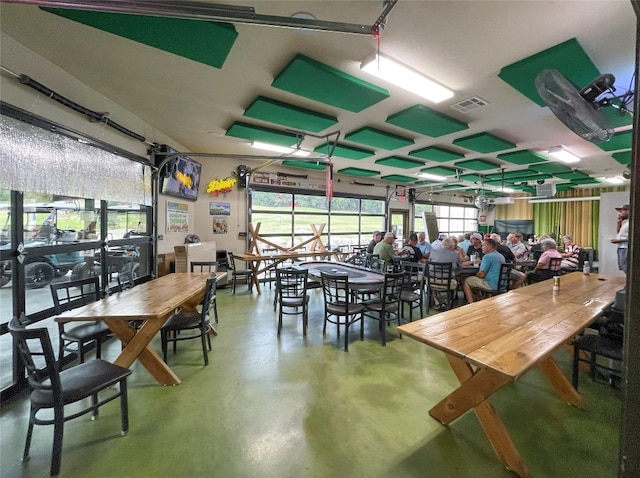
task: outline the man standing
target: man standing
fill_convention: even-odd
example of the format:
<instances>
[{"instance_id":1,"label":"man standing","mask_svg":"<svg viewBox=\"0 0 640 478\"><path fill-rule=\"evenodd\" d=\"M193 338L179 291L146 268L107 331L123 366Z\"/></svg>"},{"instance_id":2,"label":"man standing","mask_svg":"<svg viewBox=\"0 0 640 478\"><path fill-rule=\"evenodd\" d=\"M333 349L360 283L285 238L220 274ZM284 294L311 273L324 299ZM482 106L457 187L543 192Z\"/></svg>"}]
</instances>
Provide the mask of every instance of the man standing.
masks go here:
<instances>
[{"instance_id":1,"label":"man standing","mask_svg":"<svg viewBox=\"0 0 640 478\"><path fill-rule=\"evenodd\" d=\"M378 255L380 259L385 260L385 265L389 266L393 266L393 257L394 255L393 244L395 240L394 232L387 232L384 237L384 240L378 242L374 248L373 254Z\"/></svg>"},{"instance_id":2,"label":"man standing","mask_svg":"<svg viewBox=\"0 0 640 478\"><path fill-rule=\"evenodd\" d=\"M418 232L418 241L416 245L420 250L424 259L428 259L432 251L432 247L430 243L426 241L426 234L423 232Z\"/></svg>"},{"instance_id":3,"label":"man standing","mask_svg":"<svg viewBox=\"0 0 640 478\"><path fill-rule=\"evenodd\" d=\"M473 297L472 288L475 288L488 291L494 291L498 289L498 285L501 269L501 265L505 263L504 256L496 250L497 245L494 239L485 239L482 245L483 255L479 272L474 276L468 277L463 284L463 290L468 303L473 303Z\"/></svg>"},{"instance_id":4,"label":"man standing","mask_svg":"<svg viewBox=\"0 0 640 478\"><path fill-rule=\"evenodd\" d=\"M617 245L618 269L626 274L627 270L629 239L629 209L630 207L628 203L619 207L615 208L618 213L617 224L616 226L617 234L616 238L610 240L610 242Z\"/></svg>"},{"instance_id":5,"label":"man standing","mask_svg":"<svg viewBox=\"0 0 640 478\"><path fill-rule=\"evenodd\" d=\"M383 233L379 231L375 231L377 232L374 232L373 237L367 248L366 252L370 254L373 254L374 249L377 244L382 240L383 234Z\"/></svg>"}]
</instances>

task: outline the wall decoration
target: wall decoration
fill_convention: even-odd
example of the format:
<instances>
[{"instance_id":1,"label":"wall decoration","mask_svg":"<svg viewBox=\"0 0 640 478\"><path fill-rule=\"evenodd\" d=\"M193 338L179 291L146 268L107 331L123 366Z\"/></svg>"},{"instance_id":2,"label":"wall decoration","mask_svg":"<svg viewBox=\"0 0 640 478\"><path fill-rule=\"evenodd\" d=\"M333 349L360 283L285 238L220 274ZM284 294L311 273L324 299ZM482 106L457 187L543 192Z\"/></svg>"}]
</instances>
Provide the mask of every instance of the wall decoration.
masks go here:
<instances>
[{"instance_id":1,"label":"wall decoration","mask_svg":"<svg viewBox=\"0 0 640 478\"><path fill-rule=\"evenodd\" d=\"M284 175L276 173L258 171L251 174L250 179L252 184L272 185L282 187L301 188L305 189L324 190L326 189L326 184L324 180L320 183L316 178L307 179L306 177L296 177L293 175Z\"/></svg>"},{"instance_id":2,"label":"wall decoration","mask_svg":"<svg viewBox=\"0 0 640 478\"><path fill-rule=\"evenodd\" d=\"M228 231L228 221L226 217L214 217L213 220L213 233L216 234L226 234Z\"/></svg>"},{"instance_id":3,"label":"wall decoration","mask_svg":"<svg viewBox=\"0 0 640 478\"><path fill-rule=\"evenodd\" d=\"M230 216L230 203L210 202L210 215L215 216Z\"/></svg>"},{"instance_id":4,"label":"wall decoration","mask_svg":"<svg viewBox=\"0 0 640 478\"><path fill-rule=\"evenodd\" d=\"M225 193L230 192L237 183L237 179L231 176L223 179L215 179L209 182L207 189L207 193L209 193L214 196Z\"/></svg>"},{"instance_id":5,"label":"wall decoration","mask_svg":"<svg viewBox=\"0 0 640 478\"><path fill-rule=\"evenodd\" d=\"M166 223L166 232L182 232L189 233L189 228L188 216L189 210L189 205L187 204L171 201L167 201L166 206L167 210Z\"/></svg>"}]
</instances>

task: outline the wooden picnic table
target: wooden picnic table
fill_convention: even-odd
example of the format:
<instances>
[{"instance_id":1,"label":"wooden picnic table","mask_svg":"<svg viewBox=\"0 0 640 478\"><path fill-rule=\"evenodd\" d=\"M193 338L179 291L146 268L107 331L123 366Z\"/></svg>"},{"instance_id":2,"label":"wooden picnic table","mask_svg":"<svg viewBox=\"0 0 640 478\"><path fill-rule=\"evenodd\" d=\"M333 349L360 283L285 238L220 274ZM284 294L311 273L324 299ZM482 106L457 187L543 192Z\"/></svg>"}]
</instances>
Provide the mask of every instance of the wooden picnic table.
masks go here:
<instances>
[{"instance_id":1,"label":"wooden picnic table","mask_svg":"<svg viewBox=\"0 0 640 478\"><path fill-rule=\"evenodd\" d=\"M552 353L597 319L614 300L616 291L624 287L625 277L604 277L574 273L562 276L560 291L552 291L553 280L548 280L432 316L398 327L400 333L444 352L461 385L432 408L428 414L446 425L473 408L498 457L508 469L523 477L531 476L506 429L489 400L490 396L534 367L539 367L562 400L579 408L585 408L584 402L552 358Z\"/></svg>"}]
</instances>

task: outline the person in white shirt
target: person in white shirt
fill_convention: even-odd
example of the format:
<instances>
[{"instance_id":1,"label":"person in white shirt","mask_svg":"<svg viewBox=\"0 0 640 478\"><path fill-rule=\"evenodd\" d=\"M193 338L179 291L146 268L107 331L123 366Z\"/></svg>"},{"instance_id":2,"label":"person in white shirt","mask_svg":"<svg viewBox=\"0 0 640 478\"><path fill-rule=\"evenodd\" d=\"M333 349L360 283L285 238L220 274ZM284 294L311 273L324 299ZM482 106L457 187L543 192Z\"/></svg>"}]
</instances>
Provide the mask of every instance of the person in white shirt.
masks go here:
<instances>
[{"instance_id":1,"label":"person in white shirt","mask_svg":"<svg viewBox=\"0 0 640 478\"><path fill-rule=\"evenodd\" d=\"M524 253L527 252L527 248L522 242L523 235L516 233L514 234L510 234L508 240L510 241L506 244L514 255L516 259L521 258Z\"/></svg>"},{"instance_id":2,"label":"person in white shirt","mask_svg":"<svg viewBox=\"0 0 640 478\"><path fill-rule=\"evenodd\" d=\"M416 245L421 251L424 259L428 259L432 251L432 247L430 243L426 241L426 236L425 232L419 232L418 235L418 241Z\"/></svg>"},{"instance_id":3,"label":"person in white shirt","mask_svg":"<svg viewBox=\"0 0 640 478\"><path fill-rule=\"evenodd\" d=\"M610 242L617 245L618 269L626 274L627 270L628 262L629 232L629 211L630 205L628 204L615 208L618 213L616 230L617 228L617 234L616 238L611 239Z\"/></svg>"}]
</instances>

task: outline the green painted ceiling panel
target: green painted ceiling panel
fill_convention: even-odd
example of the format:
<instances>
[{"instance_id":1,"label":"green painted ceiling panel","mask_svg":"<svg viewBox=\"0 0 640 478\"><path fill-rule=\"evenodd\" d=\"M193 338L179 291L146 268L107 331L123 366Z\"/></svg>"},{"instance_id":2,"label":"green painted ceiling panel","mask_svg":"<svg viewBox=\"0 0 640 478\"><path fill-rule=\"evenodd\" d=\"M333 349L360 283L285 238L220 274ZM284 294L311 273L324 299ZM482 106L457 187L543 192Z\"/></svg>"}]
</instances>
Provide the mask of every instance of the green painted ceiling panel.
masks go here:
<instances>
[{"instance_id":1,"label":"green painted ceiling panel","mask_svg":"<svg viewBox=\"0 0 640 478\"><path fill-rule=\"evenodd\" d=\"M547 162L545 163L536 164L529 166L530 170L540 173L546 173L551 174L572 172L572 169L566 165L555 162Z\"/></svg>"},{"instance_id":2,"label":"green painted ceiling panel","mask_svg":"<svg viewBox=\"0 0 640 478\"><path fill-rule=\"evenodd\" d=\"M558 173L554 174L555 177L561 179L567 180L582 179L588 178L590 177L586 174L580 171L568 171L570 172Z\"/></svg>"},{"instance_id":3,"label":"green painted ceiling panel","mask_svg":"<svg viewBox=\"0 0 640 478\"><path fill-rule=\"evenodd\" d=\"M485 132L462 138L459 138L453 141L455 145L481 153L489 153L514 148L517 146L510 142L489 133Z\"/></svg>"},{"instance_id":4,"label":"green painted ceiling panel","mask_svg":"<svg viewBox=\"0 0 640 478\"><path fill-rule=\"evenodd\" d=\"M335 125L338 121L336 117L320 113L261 96L259 96L245 111L244 116L253 118L305 131L317 133L330 127Z\"/></svg>"},{"instance_id":5,"label":"green painted ceiling panel","mask_svg":"<svg viewBox=\"0 0 640 478\"><path fill-rule=\"evenodd\" d=\"M409 155L417 158L439 162L444 162L452 160L464 158L463 154L458 153L442 148L434 146L424 148L420 149L410 152Z\"/></svg>"},{"instance_id":6,"label":"green painted ceiling panel","mask_svg":"<svg viewBox=\"0 0 640 478\"><path fill-rule=\"evenodd\" d=\"M439 184L439 183L429 180L420 180L422 181L417 181L413 184L416 186L431 186Z\"/></svg>"},{"instance_id":7,"label":"green painted ceiling panel","mask_svg":"<svg viewBox=\"0 0 640 478\"><path fill-rule=\"evenodd\" d=\"M460 176L460 178L461 180L474 182L479 182L481 181L481 177L479 175L475 174L464 174Z\"/></svg>"},{"instance_id":8,"label":"green painted ceiling panel","mask_svg":"<svg viewBox=\"0 0 640 478\"><path fill-rule=\"evenodd\" d=\"M468 160L456 162L455 166L459 168L468 169L476 171L480 171L496 169L500 167L500 166L494 163L481 159L471 159L473 160Z\"/></svg>"},{"instance_id":9,"label":"green painted ceiling panel","mask_svg":"<svg viewBox=\"0 0 640 478\"><path fill-rule=\"evenodd\" d=\"M381 148L387 150L392 150L415 144L412 139L386 132L370 127L364 127L346 135L344 139L350 141L368 146Z\"/></svg>"},{"instance_id":10,"label":"green painted ceiling panel","mask_svg":"<svg viewBox=\"0 0 640 478\"><path fill-rule=\"evenodd\" d=\"M46 11L63 17L113 34L217 68L222 67L238 35L233 25L226 23L174 18L89 11L48 8L41 8Z\"/></svg>"},{"instance_id":11,"label":"green painted ceiling panel","mask_svg":"<svg viewBox=\"0 0 640 478\"><path fill-rule=\"evenodd\" d=\"M571 183L579 185L592 184L598 184L602 182L594 178L588 177L589 178L579 179L573 179L572 178Z\"/></svg>"},{"instance_id":12,"label":"green painted ceiling panel","mask_svg":"<svg viewBox=\"0 0 640 478\"><path fill-rule=\"evenodd\" d=\"M424 168L419 171L424 173L431 174L448 177L456 175L457 170L455 169L442 166L434 166L436 167Z\"/></svg>"},{"instance_id":13,"label":"green painted ceiling panel","mask_svg":"<svg viewBox=\"0 0 640 478\"><path fill-rule=\"evenodd\" d=\"M514 164L522 165L526 164L539 163L543 161L547 161L546 158L538 154L528 150L522 150L508 153L500 154L497 157L502 160Z\"/></svg>"},{"instance_id":14,"label":"green painted ceiling panel","mask_svg":"<svg viewBox=\"0 0 640 478\"><path fill-rule=\"evenodd\" d=\"M539 72L545 69L556 69L581 89L598 77L600 73L576 39L572 38L562 43L512 64L502 68L498 76L508 84L540 106L546 106L535 89L535 79Z\"/></svg>"},{"instance_id":15,"label":"green painted ceiling panel","mask_svg":"<svg viewBox=\"0 0 640 478\"><path fill-rule=\"evenodd\" d=\"M370 177L375 176L380 174L380 171L376 171L357 168L349 167L351 168L344 168L339 170L338 173L348 175L366 177Z\"/></svg>"},{"instance_id":16,"label":"green painted ceiling panel","mask_svg":"<svg viewBox=\"0 0 640 478\"><path fill-rule=\"evenodd\" d=\"M626 165L630 165L632 161L632 151L630 150L628 151L613 153L612 156L615 160L621 164Z\"/></svg>"},{"instance_id":17,"label":"green painted ceiling panel","mask_svg":"<svg viewBox=\"0 0 640 478\"><path fill-rule=\"evenodd\" d=\"M437 137L467 129L469 125L422 105L416 105L388 117L386 122L393 125L431 137Z\"/></svg>"},{"instance_id":18,"label":"green painted ceiling panel","mask_svg":"<svg viewBox=\"0 0 640 478\"><path fill-rule=\"evenodd\" d=\"M502 173L498 173L487 175L486 178L492 180L501 179L503 176L505 180L510 180L520 178L526 176L531 176L531 171L527 169L523 170L513 171L504 171L504 176Z\"/></svg>"},{"instance_id":19,"label":"green painted ceiling panel","mask_svg":"<svg viewBox=\"0 0 640 478\"><path fill-rule=\"evenodd\" d=\"M457 189L463 187L463 185L459 183L447 183L449 184L444 184L440 187L443 189L451 189L455 188Z\"/></svg>"},{"instance_id":20,"label":"green painted ceiling panel","mask_svg":"<svg viewBox=\"0 0 640 478\"><path fill-rule=\"evenodd\" d=\"M414 182L416 178L414 177L408 177L408 176L393 174L395 175L391 175L383 176L380 179L388 181L399 182L409 183L410 182Z\"/></svg>"},{"instance_id":21,"label":"green painted ceiling panel","mask_svg":"<svg viewBox=\"0 0 640 478\"><path fill-rule=\"evenodd\" d=\"M332 157L338 157L342 158L355 160L359 160L370 157L376 153L370 150L363 149L351 146L343 145L338 144L334 149ZM326 145L322 145L315 148L313 151L322 154L326 154L328 155L330 151L330 146L334 144L329 142L329 147Z\"/></svg>"},{"instance_id":22,"label":"green painted ceiling panel","mask_svg":"<svg viewBox=\"0 0 640 478\"><path fill-rule=\"evenodd\" d=\"M601 110L609 120L613 128L630 125L633 123L633 116L630 114L620 114L620 110L616 108L612 107L602 108ZM618 102L614 102L614 104L618 104Z\"/></svg>"},{"instance_id":23,"label":"green painted ceiling panel","mask_svg":"<svg viewBox=\"0 0 640 478\"><path fill-rule=\"evenodd\" d=\"M319 164L314 162L298 161L292 160L282 161L282 165L293 167L306 169L319 170L326 170L326 164L322 163Z\"/></svg>"},{"instance_id":24,"label":"green painted ceiling panel","mask_svg":"<svg viewBox=\"0 0 640 478\"><path fill-rule=\"evenodd\" d=\"M611 151L631 148L632 144L632 140L633 130L622 131L624 132L615 133L613 136L608 142L602 142L595 144L603 150L607 151Z\"/></svg>"},{"instance_id":25,"label":"green painted ceiling panel","mask_svg":"<svg viewBox=\"0 0 640 478\"><path fill-rule=\"evenodd\" d=\"M422 161L420 161L402 158L396 156L392 156L387 158L376 160L375 164L404 169L409 169L418 167L422 167L426 164Z\"/></svg>"},{"instance_id":26,"label":"green painted ceiling panel","mask_svg":"<svg viewBox=\"0 0 640 478\"><path fill-rule=\"evenodd\" d=\"M293 59L276 77L272 84L273 87L310 99L353 112L359 112L389 97L389 92L385 89L372 84L298 53Z\"/></svg>"},{"instance_id":27,"label":"green painted ceiling panel","mask_svg":"<svg viewBox=\"0 0 640 478\"><path fill-rule=\"evenodd\" d=\"M240 122L234 122L225 134L229 136L247 139L253 141L257 141L285 147L290 147L296 144L297 139L295 134L289 133Z\"/></svg>"},{"instance_id":28,"label":"green painted ceiling panel","mask_svg":"<svg viewBox=\"0 0 640 478\"><path fill-rule=\"evenodd\" d=\"M571 190L576 186L570 183L559 183L561 184L556 184L556 191L566 191Z\"/></svg>"},{"instance_id":29,"label":"green painted ceiling panel","mask_svg":"<svg viewBox=\"0 0 640 478\"><path fill-rule=\"evenodd\" d=\"M536 174L533 172L531 172L531 175L512 179L512 181L517 182L535 182L539 180L549 179L553 177L549 174Z\"/></svg>"}]
</instances>

